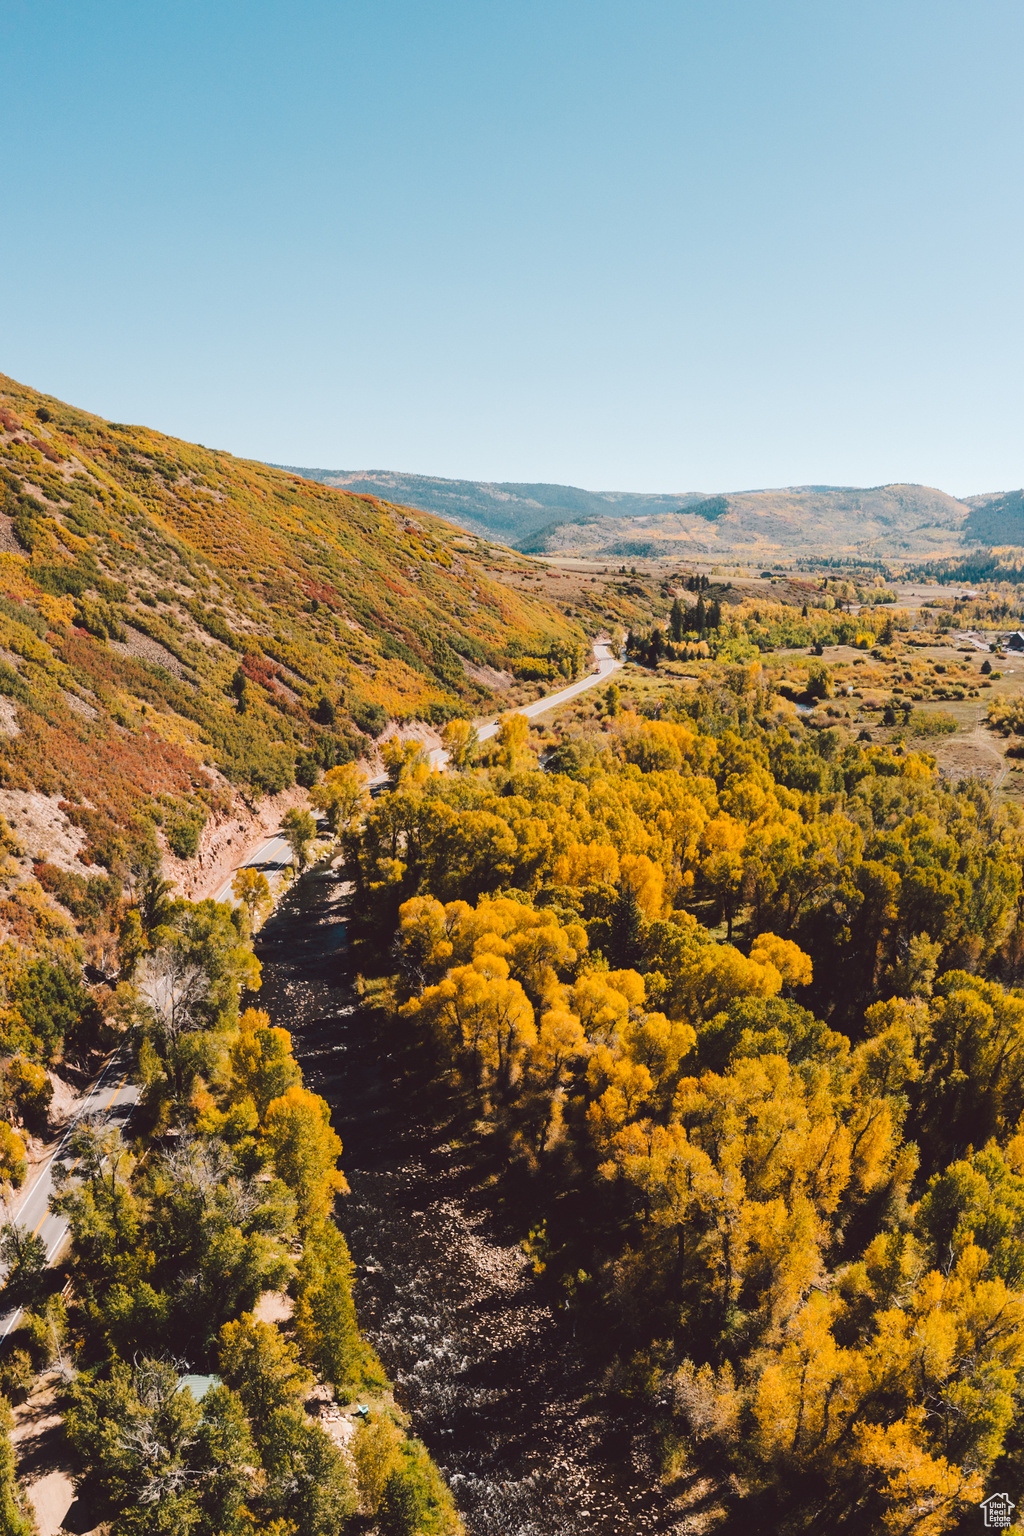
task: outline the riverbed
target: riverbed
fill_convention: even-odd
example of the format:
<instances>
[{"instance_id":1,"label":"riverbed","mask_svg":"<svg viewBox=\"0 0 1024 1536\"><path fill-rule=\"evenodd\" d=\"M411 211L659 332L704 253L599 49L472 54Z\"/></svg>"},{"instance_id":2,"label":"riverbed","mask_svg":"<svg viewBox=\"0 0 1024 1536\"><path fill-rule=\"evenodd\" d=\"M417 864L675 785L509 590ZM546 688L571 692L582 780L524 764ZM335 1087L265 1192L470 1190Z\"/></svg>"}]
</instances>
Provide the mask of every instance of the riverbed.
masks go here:
<instances>
[{"instance_id":1,"label":"riverbed","mask_svg":"<svg viewBox=\"0 0 1024 1536\"><path fill-rule=\"evenodd\" d=\"M338 1214L356 1263L356 1299L361 1323L395 1385L396 1395L452 1487L470 1536L605 1536L681 1530L659 1489L643 1438L630 1420L610 1407L574 1342L571 1317L554 1309L537 1282L518 1239L495 1208L492 1189L412 1095L395 1060L356 1007L345 942L346 888L333 872L316 871L296 883L260 933L256 948L264 970L259 1005L268 1009L274 1024L289 1029L308 1085L327 1099L345 1147L342 1162L352 1192L338 1201Z\"/></svg>"}]
</instances>

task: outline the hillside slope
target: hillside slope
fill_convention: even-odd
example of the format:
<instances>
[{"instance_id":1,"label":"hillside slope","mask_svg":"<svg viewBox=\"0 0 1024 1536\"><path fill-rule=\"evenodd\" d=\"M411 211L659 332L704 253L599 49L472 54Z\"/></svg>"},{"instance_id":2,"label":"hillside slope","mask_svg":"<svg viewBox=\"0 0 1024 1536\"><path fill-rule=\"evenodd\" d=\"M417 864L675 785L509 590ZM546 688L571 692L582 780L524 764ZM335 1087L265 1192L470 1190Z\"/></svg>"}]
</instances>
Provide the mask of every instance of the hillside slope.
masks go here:
<instances>
[{"instance_id":1,"label":"hillside slope","mask_svg":"<svg viewBox=\"0 0 1024 1536\"><path fill-rule=\"evenodd\" d=\"M188 852L212 808L302 782L364 750L389 718L442 720L493 708L499 672L578 665L585 654L585 617L571 617L514 577L530 563L471 541L441 521L372 498L351 495L142 428L111 423L0 377L0 808L34 830L52 824L46 863L62 873L63 897L73 907L105 896L98 886L87 896L87 880L151 864L155 845Z\"/></svg>"},{"instance_id":2,"label":"hillside slope","mask_svg":"<svg viewBox=\"0 0 1024 1536\"><path fill-rule=\"evenodd\" d=\"M584 554L596 557L736 558L759 561L810 556L876 558L950 554L961 550L970 508L942 492L924 486L894 485L869 489L833 487L799 487L716 496L687 511L629 519L615 518L558 524L519 542L522 549L545 554Z\"/></svg>"},{"instance_id":3,"label":"hillside slope","mask_svg":"<svg viewBox=\"0 0 1024 1536\"><path fill-rule=\"evenodd\" d=\"M1005 493L994 493L967 498L969 515L965 530L965 542L993 547L1011 546L1024 547L1024 489Z\"/></svg>"}]
</instances>

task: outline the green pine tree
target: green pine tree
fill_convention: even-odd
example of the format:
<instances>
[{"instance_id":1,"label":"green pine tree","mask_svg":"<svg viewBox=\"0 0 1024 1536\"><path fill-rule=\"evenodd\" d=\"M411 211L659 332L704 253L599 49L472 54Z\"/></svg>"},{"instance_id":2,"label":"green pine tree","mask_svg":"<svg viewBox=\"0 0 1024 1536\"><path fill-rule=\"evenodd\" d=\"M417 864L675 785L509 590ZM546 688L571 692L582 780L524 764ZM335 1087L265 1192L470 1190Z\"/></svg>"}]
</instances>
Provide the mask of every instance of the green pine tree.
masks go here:
<instances>
[{"instance_id":1,"label":"green pine tree","mask_svg":"<svg viewBox=\"0 0 1024 1536\"><path fill-rule=\"evenodd\" d=\"M633 890L627 885L620 885L617 898L611 913L609 925L610 958L617 968L636 968L642 963L645 920Z\"/></svg>"}]
</instances>

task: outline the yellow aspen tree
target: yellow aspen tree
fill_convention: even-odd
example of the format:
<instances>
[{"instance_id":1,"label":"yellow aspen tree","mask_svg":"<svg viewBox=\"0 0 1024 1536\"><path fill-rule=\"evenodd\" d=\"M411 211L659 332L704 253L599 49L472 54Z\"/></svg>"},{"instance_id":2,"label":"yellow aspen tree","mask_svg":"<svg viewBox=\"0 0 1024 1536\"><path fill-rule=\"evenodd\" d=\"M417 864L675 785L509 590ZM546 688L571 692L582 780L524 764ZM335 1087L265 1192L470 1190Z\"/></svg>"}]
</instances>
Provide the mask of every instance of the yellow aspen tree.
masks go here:
<instances>
[{"instance_id":1,"label":"yellow aspen tree","mask_svg":"<svg viewBox=\"0 0 1024 1536\"><path fill-rule=\"evenodd\" d=\"M297 1197L302 1226L329 1215L336 1193L347 1191L347 1183L337 1164L343 1145L331 1127L329 1107L321 1097L298 1085L293 1085L268 1105L265 1119L266 1137L278 1175Z\"/></svg>"}]
</instances>

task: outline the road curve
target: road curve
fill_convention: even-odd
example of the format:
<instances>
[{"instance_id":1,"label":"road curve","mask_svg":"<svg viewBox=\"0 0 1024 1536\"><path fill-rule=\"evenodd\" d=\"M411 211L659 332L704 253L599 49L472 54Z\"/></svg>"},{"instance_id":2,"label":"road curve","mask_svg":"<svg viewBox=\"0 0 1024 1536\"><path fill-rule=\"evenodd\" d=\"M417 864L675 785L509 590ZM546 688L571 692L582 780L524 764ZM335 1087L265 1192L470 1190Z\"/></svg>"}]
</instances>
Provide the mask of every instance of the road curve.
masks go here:
<instances>
[{"instance_id":1,"label":"road curve","mask_svg":"<svg viewBox=\"0 0 1024 1536\"><path fill-rule=\"evenodd\" d=\"M564 703L604 681L622 666L606 642L596 642L593 647L596 664L595 670L563 689L507 713L535 717ZM267 874L279 872L292 863L291 848L279 834L274 834L256 848L234 869L215 893L213 899L217 901L233 901L232 882L239 869L249 867L261 868ZM478 727L478 739L485 742L496 735L503 716ZM447 752L442 748L435 748L428 755L431 767L439 772L447 762Z\"/></svg>"},{"instance_id":2,"label":"road curve","mask_svg":"<svg viewBox=\"0 0 1024 1536\"><path fill-rule=\"evenodd\" d=\"M480 743L489 740L496 736L502 720L511 715L520 714L528 718L533 718L561 705L604 681L623 666L615 657L608 643L596 642L592 648L597 664L595 670L561 690L543 697L528 705L520 706L477 728L477 736ZM448 755L442 747L429 752L430 766L439 771L447 764Z\"/></svg>"},{"instance_id":3,"label":"road curve","mask_svg":"<svg viewBox=\"0 0 1024 1536\"><path fill-rule=\"evenodd\" d=\"M593 648L597 666L595 670L562 690L546 696L532 703L507 712L509 714L521 714L530 719L557 707L602 682L621 667L622 663L616 660L608 644L599 641ZM478 728L478 739L484 742L497 734L503 716L490 723Z\"/></svg>"}]
</instances>

